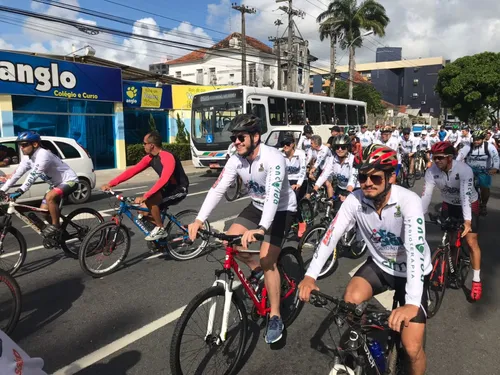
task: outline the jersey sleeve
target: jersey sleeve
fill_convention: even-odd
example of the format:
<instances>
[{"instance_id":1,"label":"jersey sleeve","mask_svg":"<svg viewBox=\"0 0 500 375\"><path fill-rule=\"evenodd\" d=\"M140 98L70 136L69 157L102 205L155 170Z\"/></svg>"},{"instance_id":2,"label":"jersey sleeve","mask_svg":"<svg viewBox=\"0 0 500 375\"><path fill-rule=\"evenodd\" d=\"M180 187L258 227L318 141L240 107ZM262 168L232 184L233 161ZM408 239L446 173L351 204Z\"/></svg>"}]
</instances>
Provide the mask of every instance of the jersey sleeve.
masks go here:
<instances>
[{"instance_id":1,"label":"jersey sleeve","mask_svg":"<svg viewBox=\"0 0 500 375\"><path fill-rule=\"evenodd\" d=\"M463 215L464 220L471 220L472 218L471 201L472 193L472 189L474 189L474 177L472 168L465 164L463 164L462 172L459 174L460 180L460 197Z\"/></svg>"},{"instance_id":2,"label":"jersey sleeve","mask_svg":"<svg viewBox=\"0 0 500 375\"><path fill-rule=\"evenodd\" d=\"M48 168L50 161L50 159L43 153L39 151L37 153L33 162L33 166L28 176L23 184L20 189L25 192L30 189L33 184Z\"/></svg>"},{"instance_id":3,"label":"jersey sleeve","mask_svg":"<svg viewBox=\"0 0 500 375\"><path fill-rule=\"evenodd\" d=\"M326 157L327 153L323 150L319 150L318 152L317 150L317 156L316 160L314 164L314 168L316 169L320 167L324 161Z\"/></svg>"},{"instance_id":4,"label":"jersey sleeve","mask_svg":"<svg viewBox=\"0 0 500 375\"><path fill-rule=\"evenodd\" d=\"M329 158L325 163L324 165L321 173L317 179L314 185L320 187L327 181L328 177L332 175L334 170L334 165L333 158Z\"/></svg>"},{"instance_id":5,"label":"jersey sleeve","mask_svg":"<svg viewBox=\"0 0 500 375\"><path fill-rule=\"evenodd\" d=\"M160 161L162 165L162 171L161 175L158 180L148 192L144 194L144 198L148 198L155 194L165 186L167 185L171 177L174 172L176 163L174 156L170 153L165 151L161 151L159 157L160 155Z\"/></svg>"},{"instance_id":6,"label":"jersey sleeve","mask_svg":"<svg viewBox=\"0 0 500 375\"><path fill-rule=\"evenodd\" d=\"M306 151L306 167L310 164L313 157L313 153L311 148Z\"/></svg>"},{"instance_id":7,"label":"jersey sleeve","mask_svg":"<svg viewBox=\"0 0 500 375\"><path fill-rule=\"evenodd\" d=\"M431 169L428 169L425 174L424 187L421 201L423 213L424 214L428 212L428 208L431 202L432 198L433 191L435 186L435 182L432 173Z\"/></svg>"},{"instance_id":8,"label":"jersey sleeve","mask_svg":"<svg viewBox=\"0 0 500 375\"><path fill-rule=\"evenodd\" d=\"M258 225L268 229L271 227L277 210L280 198L283 182L288 183L288 181L284 181L286 166L286 160L282 157L275 157L267 161L266 192L266 196L263 207L261 219Z\"/></svg>"},{"instance_id":9,"label":"jersey sleeve","mask_svg":"<svg viewBox=\"0 0 500 375\"><path fill-rule=\"evenodd\" d=\"M459 144L460 144L462 140L462 136L460 135L458 135L457 139L453 146L456 148L457 148Z\"/></svg>"},{"instance_id":10,"label":"jersey sleeve","mask_svg":"<svg viewBox=\"0 0 500 375\"><path fill-rule=\"evenodd\" d=\"M470 146L465 145L467 146L462 147L459 151L456 158L457 161L465 162L466 160L466 158L470 151Z\"/></svg>"},{"instance_id":11,"label":"jersey sleeve","mask_svg":"<svg viewBox=\"0 0 500 375\"><path fill-rule=\"evenodd\" d=\"M0 189L1 190L5 192L9 190L9 188L13 185L30 169L29 160L30 159L23 159L13 174L3 185Z\"/></svg>"},{"instance_id":12,"label":"jersey sleeve","mask_svg":"<svg viewBox=\"0 0 500 375\"><path fill-rule=\"evenodd\" d=\"M302 185L305 179L306 175L306 157L305 153L300 153L299 157L298 157L300 165L300 171L297 182L298 185Z\"/></svg>"},{"instance_id":13,"label":"jersey sleeve","mask_svg":"<svg viewBox=\"0 0 500 375\"><path fill-rule=\"evenodd\" d=\"M113 187L118 185L130 179L131 178L144 170L149 167L151 159L151 156L147 155L139 161L136 165L128 169L109 182L109 186Z\"/></svg>"},{"instance_id":14,"label":"jersey sleeve","mask_svg":"<svg viewBox=\"0 0 500 375\"><path fill-rule=\"evenodd\" d=\"M494 146L490 143L488 143L489 155L490 153L491 161L491 167L489 168L495 169L499 169L500 167L500 158L497 150L495 146Z\"/></svg>"},{"instance_id":15,"label":"jersey sleeve","mask_svg":"<svg viewBox=\"0 0 500 375\"><path fill-rule=\"evenodd\" d=\"M422 209L422 204L418 202L419 198L415 195L415 201L411 200L410 204L401 205L404 222L404 226L405 240L404 244L407 256L407 271L406 294L405 300L407 304L420 306L422 297L424 281L424 271L425 267L424 263L426 256L430 258L430 255L424 253L429 251L428 245L426 247L424 213Z\"/></svg>"},{"instance_id":16,"label":"jersey sleeve","mask_svg":"<svg viewBox=\"0 0 500 375\"><path fill-rule=\"evenodd\" d=\"M358 181L358 175L359 171L358 168L354 168L352 162L351 167L351 171L347 186L349 187L350 186L353 188L355 188Z\"/></svg>"},{"instance_id":17,"label":"jersey sleeve","mask_svg":"<svg viewBox=\"0 0 500 375\"><path fill-rule=\"evenodd\" d=\"M229 158L229 159L224 168L220 174L218 178L212 187L209 191L201 207L196 219L204 222L208 217L212 211L217 205L228 188L235 179L237 175L237 171L238 157L234 155Z\"/></svg>"},{"instance_id":18,"label":"jersey sleeve","mask_svg":"<svg viewBox=\"0 0 500 375\"><path fill-rule=\"evenodd\" d=\"M302 149L303 149L304 138L306 138L302 135L299 139L298 143L297 144L297 149L301 150Z\"/></svg>"},{"instance_id":19,"label":"jersey sleeve","mask_svg":"<svg viewBox=\"0 0 500 375\"><path fill-rule=\"evenodd\" d=\"M340 208L337 214L330 224L321 241L319 246L315 252L306 273L306 275L316 280L326 262L334 250L338 242L345 231L352 227L355 223L355 213L358 205L358 201L354 195L350 194L346 199Z\"/></svg>"}]
</instances>

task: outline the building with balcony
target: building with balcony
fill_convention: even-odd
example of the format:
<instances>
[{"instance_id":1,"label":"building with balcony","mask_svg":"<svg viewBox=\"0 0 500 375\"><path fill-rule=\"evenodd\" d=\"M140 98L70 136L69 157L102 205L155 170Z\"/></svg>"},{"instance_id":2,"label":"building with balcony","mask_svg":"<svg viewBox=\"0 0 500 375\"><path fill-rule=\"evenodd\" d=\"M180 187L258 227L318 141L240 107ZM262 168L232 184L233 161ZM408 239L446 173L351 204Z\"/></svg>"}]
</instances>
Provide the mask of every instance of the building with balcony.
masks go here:
<instances>
[{"instance_id":1,"label":"building with balcony","mask_svg":"<svg viewBox=\"0 0 500 375\"><path fill-rule=\"evenodd\" d=\"M149 70L151 73L163 75L168 75L169 73L169 68L168 64L164 62L159 62L161 63L150 64L149 66Z\"/></svg>"}]
</instances>

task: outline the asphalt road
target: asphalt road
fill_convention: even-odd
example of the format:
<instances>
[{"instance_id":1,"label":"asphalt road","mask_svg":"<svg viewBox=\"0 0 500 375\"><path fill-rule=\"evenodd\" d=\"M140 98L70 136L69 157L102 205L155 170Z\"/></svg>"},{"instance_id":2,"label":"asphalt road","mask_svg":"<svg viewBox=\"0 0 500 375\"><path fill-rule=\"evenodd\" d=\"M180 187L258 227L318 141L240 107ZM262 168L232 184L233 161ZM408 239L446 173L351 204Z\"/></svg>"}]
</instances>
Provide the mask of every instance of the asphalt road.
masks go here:
<instances>
[{"instance_id":1,"label":"asphalt road","mask_svg":"<svg viewBox=\"0 0 500 375\"><path fill-rule=\"evenodd\" d=\"M132 247L124 268L102 279L94 279L84 274L77 260L66 258L60 250L30 250L25 264L16 276L23 293L23 308L21 320L12 337L28 354L45 359L45 369L48 374L136 375L153 374L169 374L169 345L176 320L182 308L199 292L212 284L217 263L209 262L205 256L186 262L179 262L162 257L150 257L143 238L133 230ZM480 244L483 250L482 276L484 283L484 297L479 303L470 304L462 291L447 289L444 303L436 317L429 321L427 337L428 374L499 374L496 355L500 352L499 298L500 282L496 269L500 262L500 252L496 250L500 217L500 178L495 178L488 216L481 221ZM306 305L278 348L270 348L262 339L263 332L254 327L246 349L243 367L239 374L328 374L331 367L331 358L317 348L318 338L329 344L331 339L322 324L328 311ZM340 296L353 271L363 260L341 259L336 273L318 283L325 293ZM216 175L191 177L190 196L172 211L199 208ZM250 202L247 198L229 204L223 199L209 220L221 228ZM97 191L88 205L109 215L111 199ZM121 186L129 196L147 191L148 183ZM41 245L40 237L22 227L29 249ZM433 248L440 239L437 227L427 227L427 239ZM423 184L418 181L414 190L420 192ZM214 253L219 259L223 257L223 252L219 250ZM333 337L338 337L335 326L331 326ZM434 193L434 203L438 202L438 192ZM66 213L77 206L67 206Z\"/></svg>"}]
</instances>

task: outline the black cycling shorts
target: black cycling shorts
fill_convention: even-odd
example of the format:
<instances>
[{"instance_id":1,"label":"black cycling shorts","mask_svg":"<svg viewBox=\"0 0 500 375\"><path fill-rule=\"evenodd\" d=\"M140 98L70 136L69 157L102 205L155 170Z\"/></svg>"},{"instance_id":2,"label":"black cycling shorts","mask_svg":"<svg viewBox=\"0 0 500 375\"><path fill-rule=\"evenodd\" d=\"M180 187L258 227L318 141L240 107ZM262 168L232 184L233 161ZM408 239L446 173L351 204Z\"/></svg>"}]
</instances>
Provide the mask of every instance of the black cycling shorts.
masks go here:
<instances>
[{"instance_id":1,"label":"black cycling shorts","mask_svg":"<svg viewBox=\"0 0 500 375\"><path fill-rule=\"evenodd\" d=\"M47 204L46 197L47 193L53 190L57 193L59 197L65 199L74 192L78 189L78 183L73 181L69 181L71 182L64 182L57 186L52 187L47 191L42 200L42 204Z\"/></svg>"},{"instance_id":2,"label":"black cycling shorts","mask_svg":"<svg viewBox=\"0 0 500 375\"><path fill-rule=\"evenodd\" d=\"M287 211L277 211L271 226L268 230L264 237L264 241L281 248L283 242L290 229L296 214L295 212ZM259 225L262 215L262 211L256 208L251 202L240 214L233 222L241 225L249 230L257 229Z\"/></svg>"},{"instance_id":3,"label":"black cycling shorts","mask_svg":"<svg viewBox=\"0 0 500 375\"><path fill-rule=\"evenodd\" d=\"M162 196L162 200L159 206L161 210L168 207L179 203L187 197L189 191L185 188L180 187L172 188L165 187L159 191Z\"/></svg>"},{"instance_id":4,"label":"black cycling shorts","mask_svg":"<svg viewBox=\"0 0 500 375\"><path fill-rule=\"evenodd\" d=\"M443 221L449 217L461 220L463 220L463 213L461 205L453 205L443 202L441 212L441 217ZM479 199L471 204L472 217L471 220L471 233L478 233L479 215Z\"/></svg>"},{"instance_id":5,"label":"black cycling shorts","mask_svg":"<svg viewBox=\"0 0 500 375\"><path fill-rule=\"evenodd\" d=\"M389 290L395 290L395 297L399 304L401 306L405 305L406 287L407 279L403 277L399 277L391 275L385 272L373 261L372 257L368 257L366 262L361 266L353 277L360 277L368 281L372 288L373 294L374 296ZM411 322L418 323L425 323L427 318L427 307L428 309L427 291L429 287L429 274L424 279L424 285L420 307L417 316L411 320Z\"/></svg>"}]
</instances>

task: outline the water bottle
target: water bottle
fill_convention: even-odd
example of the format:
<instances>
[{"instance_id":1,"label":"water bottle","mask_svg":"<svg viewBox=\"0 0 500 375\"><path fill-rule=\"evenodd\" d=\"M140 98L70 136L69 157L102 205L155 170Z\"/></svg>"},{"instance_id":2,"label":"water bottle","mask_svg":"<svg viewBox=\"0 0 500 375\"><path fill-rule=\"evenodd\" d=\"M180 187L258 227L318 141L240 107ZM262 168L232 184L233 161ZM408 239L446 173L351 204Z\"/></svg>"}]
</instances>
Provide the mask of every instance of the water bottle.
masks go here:
<instances>
[{"instance_id":1,"label":"water bottle","mask_svg":"<svg viewBox=\"0 0 500 375\"><path fill-rule=\"evenodd\" d=\"M377 340L373 340L368 343L369 349L371 353L380 372L383 373L385 372L385 367L386 367L384 355L380 344Z\"/></svg>"}]
</instances>

